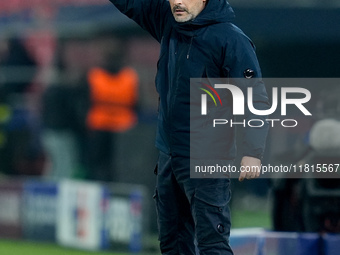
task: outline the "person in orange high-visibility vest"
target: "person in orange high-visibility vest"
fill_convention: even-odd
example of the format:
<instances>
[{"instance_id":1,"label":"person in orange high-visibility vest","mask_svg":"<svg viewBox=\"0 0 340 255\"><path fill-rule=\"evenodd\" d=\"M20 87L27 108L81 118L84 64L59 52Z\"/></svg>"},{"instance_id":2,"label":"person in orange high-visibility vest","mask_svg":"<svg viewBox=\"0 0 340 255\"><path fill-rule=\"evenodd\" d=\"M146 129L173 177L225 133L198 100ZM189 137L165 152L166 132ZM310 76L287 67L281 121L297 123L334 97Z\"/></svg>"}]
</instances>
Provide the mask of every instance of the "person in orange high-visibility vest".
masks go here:
<instances>
[{"instance_id":1,"label":"person in orange high-visibility vest","mask_svg":"<svg viewBox=\"0 0 340 255\"><path fill-rule=\"evenodd\" d=\"M103 68L97 67L90 69L87 75L87 80L89 88L90 106L86 118L86 123L88 130L88 165L89 169L88 176L89 179L105 181L113 181L113 175L114 141L115 133L127 131L136 125L137 121L137 115L135 111L135 107L137 102L138 80L138 76L135 70L129 67L124 67L114 73Z\"/></svg>"},{"instance_id":2,"label":"person in orange high-visibility vest","mask_svg":"<svg viewBox=\"0 0 340 255\"><path fill-rule=\"evenodd\" d=\"M126 131L135 125L137 121L137 117L134 109L137 99L137 95L138 77L136 72L132 68L126 67L116 74L112 74L105 70L100 68L94 68L88 72L88 81L90 88L90 94L91 106L87 116L87 125L90 129L95 130L118 132L122 132Z\"/></svg>"}]
</instances>

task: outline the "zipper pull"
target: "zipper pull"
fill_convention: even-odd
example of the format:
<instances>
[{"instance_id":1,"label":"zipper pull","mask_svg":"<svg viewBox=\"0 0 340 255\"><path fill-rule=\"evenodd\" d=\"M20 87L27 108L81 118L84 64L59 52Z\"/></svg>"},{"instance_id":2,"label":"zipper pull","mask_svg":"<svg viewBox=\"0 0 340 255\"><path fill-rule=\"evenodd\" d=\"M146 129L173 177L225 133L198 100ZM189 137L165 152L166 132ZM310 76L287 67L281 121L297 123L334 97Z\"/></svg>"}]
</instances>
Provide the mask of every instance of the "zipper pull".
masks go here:
<instances>
[{"instance_id":1,"label":"zipper pull","mask_svg":"<svg viewBox=\"0 0 340 255\"><path fill-rule=\"evenodd\" d=\"M188 60L190 56L190 52L192 45L194 37L195 36L192 36L190 42L189 48L187 54L187 58Z\"/></svg>"}]
</instances>

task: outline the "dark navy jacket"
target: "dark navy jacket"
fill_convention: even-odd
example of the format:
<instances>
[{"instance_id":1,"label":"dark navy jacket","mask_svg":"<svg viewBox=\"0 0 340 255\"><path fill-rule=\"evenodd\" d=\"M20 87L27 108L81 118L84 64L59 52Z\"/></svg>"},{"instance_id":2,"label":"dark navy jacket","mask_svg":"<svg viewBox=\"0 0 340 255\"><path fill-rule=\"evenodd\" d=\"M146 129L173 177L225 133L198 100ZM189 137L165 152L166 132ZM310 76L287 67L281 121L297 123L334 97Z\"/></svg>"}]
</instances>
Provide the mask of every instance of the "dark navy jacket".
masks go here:
<instances>
[{"instance_id":1,"label":"dark navy jacket","mask_svg":"<svg viewBox=\"0 0 340 255\"><path fill-rule=\"evenodd\" d=\"M224 0L209 0L204 10L193 20L182 23L176 22L171 12L169 1L164 0L110 0L120 11L135 21L152 35L161 45L161 50L157 67L156 86L160 99L156 145L158 149L168 154L189 157L190 120L189 98L190 94L190 78L211 77L218 77L243 78L242 82L238 86L245 91L247 87L253 87L254 93L254 108L259 109L268 109L268 100L264 85L255 78L261 77L260 68L255 53L253 45L249 39L242 31L230 22L234 17L234 13L228 2ZM243 155L261 158L264 150L268 127L266 123L262 128L246 128L243 138ZM229 159L234 159L236 154L234 129L230 129L226 139L227 144L220 152ZM244 72L247 68L255 71L254 78L249 79L244 78ZM265 117L254 116L246 110L245 119L260 119Z\"/></svg>"}]
</instances>

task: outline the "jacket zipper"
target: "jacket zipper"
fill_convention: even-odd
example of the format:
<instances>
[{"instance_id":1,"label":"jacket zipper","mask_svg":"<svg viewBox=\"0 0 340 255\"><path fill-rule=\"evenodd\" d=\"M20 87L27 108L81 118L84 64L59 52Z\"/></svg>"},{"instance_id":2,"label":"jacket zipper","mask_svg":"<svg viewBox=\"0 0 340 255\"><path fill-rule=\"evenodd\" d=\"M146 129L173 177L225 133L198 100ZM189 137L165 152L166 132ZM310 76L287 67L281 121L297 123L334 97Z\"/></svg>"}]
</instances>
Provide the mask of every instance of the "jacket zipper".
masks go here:
<instances>
[{"instance_id":1,"label":"jacket zipper","mask_svg":"<svg viewBox=\"0 0 340 255\"><path fill-rule=\"evenodd\" d=\"M169 126L170 124L168 147L170 156L171 154L172 156L172 143L173 145L172 136L172 117L175 98L176 97L175 93L177 86L177 77L173 77L173 79L169 86L170 91L168 92L170 93L169 100L170 100L169 105L168 113L169 117ZM177 41L175 46L175 50L174 55L175 53L174 59L175 57L175 65L171 67L173 72L175 72L176 74L177 62L178 54L177 56L178 46L178 41ZM168 71L169 69L169 62L168 64ZM176 85L174 89L173 85Z\"/></svg>"},{"instance_id":2,"label":"jacket zipper","mask_svg":"<svg viewBox=\"0 0 340 255\"><path fill-rule=\"evenodd\" d=\"M189 48L187 54L187 59L189 59L190 55L190 53L193 41L194 37L195 36L192 36L190 41Z\"/></svg>"},{"instance_id":3,"label":"jacket zipper","mask_svg":"<svg viewBox=\"0 0 340 255\"><path fill-rule=\"evenodd\" d=\"M172 97L170 97L169 112L168 112L171 120L170 123L172 123L172 118L174 102L177 95L176 94L177 89L178 85L177 82L178 84L177 78L175 78L176 80L174 83L176 84L175 89L174 89L170 87L170 90L173 90L173 94ZM186 58L189 59L190 57L190 52L191 50L194 37L194 36L195 35L191 36L190 42ZM172 154L172 132L172 128L170 128L169 143L169 150L171 156ZM175 54L175 58L176 68L177 66L177 58L178 58L177 54L178 46L178 41L176 44Z\"/></svg>"},{"instance_id":4,"label":"jacket zipper","mask_svg":"<svg viewBox=\"0 0 340 255\"><path fill-rule=\"evenodd\" d=\"M192 36L191 37L189 46L187 54L187 59L191 58L190 57L190 53L193 42L193 40L195 36L195 35L192 23L191 23L190 27L192 32Z\"/></svg>"}]
</instances>

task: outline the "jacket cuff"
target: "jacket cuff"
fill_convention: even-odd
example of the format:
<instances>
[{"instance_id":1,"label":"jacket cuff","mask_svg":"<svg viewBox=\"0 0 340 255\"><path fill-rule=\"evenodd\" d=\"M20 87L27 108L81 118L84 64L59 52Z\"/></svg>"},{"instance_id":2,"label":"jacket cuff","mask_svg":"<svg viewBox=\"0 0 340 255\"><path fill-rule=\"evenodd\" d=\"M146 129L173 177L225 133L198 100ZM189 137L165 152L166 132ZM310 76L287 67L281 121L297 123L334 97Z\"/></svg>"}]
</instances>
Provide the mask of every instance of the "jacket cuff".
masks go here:
<instances>
[{"instance_id":1,"label":"jacket cuff","mask_svg":"<svg viewBox=\"0 0 340 255\"><path fill-rule=\"evenodd\" d=\"M243 150L243 154L241 155L246 156L257 158L261 160L262 160L263 156L263 150L261 149L256 149L252 151L247 150Z\"/></svg>"}]
</instances>

